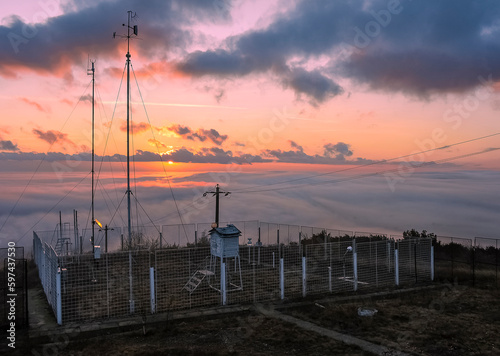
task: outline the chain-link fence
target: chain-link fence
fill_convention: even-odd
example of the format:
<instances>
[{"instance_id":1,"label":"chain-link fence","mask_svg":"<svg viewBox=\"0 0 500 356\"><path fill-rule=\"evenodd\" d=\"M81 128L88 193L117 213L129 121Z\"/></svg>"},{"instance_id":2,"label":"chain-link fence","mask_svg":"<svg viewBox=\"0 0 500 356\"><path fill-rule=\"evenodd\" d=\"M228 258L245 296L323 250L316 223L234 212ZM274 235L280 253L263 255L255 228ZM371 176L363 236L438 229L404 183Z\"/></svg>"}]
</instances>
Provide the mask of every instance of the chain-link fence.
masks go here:
<instances>
[{"instance_id":1,"label":"chain-link fence","mask_svg":"<svg viewBox=\"0 0 500 356\"><path fill-rule=\"evenodd\" d=\"M350 234L344 231L253 222L239 222L242 234L238 239L239 244L238 253L230 256L220 256L214 253L206 232L201 234L191 224L184 229L170 227L162 231L167 232L162 248L157 244L135 244L129 250L108 252L96 248L93 254L57 254L52 246L44 242L34 232L34 255L44 290L59 324L121 317L131 315L141 315L145 318L155 313L166 313L176 310L223 305L233 305L301 298L305 296L392 287L432 280L433 266L431 240L422 238L397 242L377 234ZM151 241L147 231L134 228L136 241ZM177 237L190 230L193 240L186 240L192 247L184 247ZM205 231L207 227L199 224L195 226Z\"/></svg>"}]
</instances>

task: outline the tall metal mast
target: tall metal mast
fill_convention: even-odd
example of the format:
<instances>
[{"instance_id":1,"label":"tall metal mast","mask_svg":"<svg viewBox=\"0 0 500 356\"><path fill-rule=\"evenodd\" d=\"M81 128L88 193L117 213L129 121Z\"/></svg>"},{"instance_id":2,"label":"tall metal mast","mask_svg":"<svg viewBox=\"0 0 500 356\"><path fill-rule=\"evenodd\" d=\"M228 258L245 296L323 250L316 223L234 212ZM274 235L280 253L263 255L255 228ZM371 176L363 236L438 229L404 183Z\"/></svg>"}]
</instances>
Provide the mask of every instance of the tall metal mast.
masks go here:
<instances>
[{"instance_id":1,"label":"tall metal mast","mask_svg":"<svg viewBox=\"0 0 500 356\"><path fill-rule=\"evenodd\" d=\"M91 177L92 175L91 182L92 186L91 195L91 203L92 233L91 238L92 250L94 254L95 238L95 227L94 204L94 198L95 194L94 189L94 156L95 152L94 139L94 100L95 78L95 61L92 61L91 64L92 65L90 71L89 69L87 75L92 75L92 134L91 132L92 138L92 156Z\"/></svg>"},{"instance_id":2,"label":"tall metal mast","mask_svg":"<svg viewBox=\"0 0 500 356\"><path fill-rule=\"evenodd\" d=\"M131 213L131 199L130 176L130 60L131 56L130 51L130 39L132 35L137 36L138 32L137 25L130 26L131 19L136 16L132 11L128 11L128 21L127 25L123 24L123 26L127 26L127 52L126 56L127 80L127 102L126 106L127 114L127 192L126 190L127 198L128 235L129 257L129 274L130 296L129 302L130 304L130 314L134 313L133 283L132 266L132 256L131 252L132 246ZM115 37L116 33L112 36Z\"/></svg>"},{"instance_id":3,"label":"tall metal mast","mask_svg":"<svg viewBox=\"0 0 500 356\"><path fill-rule=\"evenodd\" d=\"M132 14L132 11L128 11L127 37L127 52L126 56L127 78L127 108L126 106L127 114L127 193L126 191L127 197L128 235L129 249L131 249L131 202L130 195L131 197L130 178L130 141L129 137L130 131L130 56L130 22Z\"/></svg>"}]
</instances>

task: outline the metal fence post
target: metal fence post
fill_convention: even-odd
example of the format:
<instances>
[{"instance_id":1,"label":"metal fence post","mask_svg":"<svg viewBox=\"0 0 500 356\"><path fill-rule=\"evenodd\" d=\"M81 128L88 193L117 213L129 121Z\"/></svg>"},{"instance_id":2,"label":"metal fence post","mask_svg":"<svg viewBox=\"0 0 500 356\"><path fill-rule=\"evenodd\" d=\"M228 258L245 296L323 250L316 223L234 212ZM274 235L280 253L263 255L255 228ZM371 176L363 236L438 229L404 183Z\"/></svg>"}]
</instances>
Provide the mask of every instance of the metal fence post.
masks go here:
<instances>
[{"instance_id":1,"label":"metal fence post","mask_svg":"<svg viewBox=\"0 0 500 356\"><path fill-rule=\"evenodd\" d=\"M56 305L57 303L56 310L56 316L58 325L62 325L62 305L61 284L61 270L58 266L56 277Z\"/></svg>"},{"instance_id":2,"label":"metal fence post","mask_svg":"<svg viewBox=\"0 0 500 356\"><path fill-rule=\"evenodd\" d=\"M284 288L285 290L284 281L284 259L282 258L280 258L280 294L282 301L284 298Z\"/></svg>"},{"instance_id":3,"label":"metal fence post","mask_svg":"<svg viewBox=\"0 0 500 356\"><path fill-rule=\"evenodd\" d=\"M431 281L434 281L434 246L431 245L430 252L430 265Z\"/></svg>"},{"instance_id":4,"label":"metal fence post","mask_svg":"<svg viewBox=\"0 0 500 356\"><path fill-rule=\"evenodd\" d=\"M357 241L353 240L353 265L354 283L354 291L357 291L358 287L358 278L357 259L357 255L356 242Z\"/></svg>"},{"instance_id":5,"label":"metal fence post","mask_svg":"<svg viewBox=\"0 0 500 356\"><path fill-rule=\"evenodd\" d=\"M331 266L328 266L328 270L329 284L329 292L332 293L332 270Z\"/></svg>"},{"instance_id":6,"label":"metal fence post","mask_svg":"<svg viewBox=\"0 0 500 356\"><path fill-rule=\"evenodd\" d=\"M399 262L398 249L395 249L394 252L394 264L395 278L395 282L396 286L399 286Z\"/></svg>"},{"instance_id":7,"label":"metal fence post","mask_svg":"<svg viewBox=\"0 0 500 356\"><path fill-rule=\"evenodd\" d=\"M151 310L151 314L154 314L156 311L155 289L155 271L154 267L150 267L150 298Z\"/></svg>"},{"instance_id":8,"label":"metal fence post","mask_svg":"<svg viewBox=\"0 0 500 356\"><path fill-rule=\"evenodd\" d=\"M303 297L306 297L307 285L306 266L306 258L304 255L302 258L302 293Z\"/></svg>"},{"instance_id":9,"label":"metal fence post","mask_svg":"<svg viewBox=\"0 0 500 356\"><path fill-rule=\"evenodd\" d=\"M226 264L223 259L222 257L221 259L221 275L220 279L221 287L222 305L226 305L227 303L227 299L226 280Z\"/></svg>"}]
</instances>

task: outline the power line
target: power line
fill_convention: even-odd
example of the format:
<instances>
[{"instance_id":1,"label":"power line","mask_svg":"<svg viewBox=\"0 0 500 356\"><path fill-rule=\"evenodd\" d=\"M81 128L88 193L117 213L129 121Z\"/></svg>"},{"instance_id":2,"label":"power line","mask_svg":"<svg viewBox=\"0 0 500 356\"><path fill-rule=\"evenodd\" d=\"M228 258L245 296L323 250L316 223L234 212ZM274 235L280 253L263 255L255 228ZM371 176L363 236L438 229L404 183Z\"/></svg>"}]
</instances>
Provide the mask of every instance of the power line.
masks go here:
<instances>
[{"instance_id":1,"label":"power line","mask_svg":"<svg viewBox=\"0 0 500 356\"><path fill-rule=\"evenodd\" d=\"M500 131L496 133L492 134L471 139L447 145L406 155L396 157L384 160L372 162L365 164L352 167L345 168L333 171L312 175L306 177L296 178L279 182L272 183L260 185L238 189L233 190L234 193L239 193L251 190L257 188L284 184L315 178L332 174L344 172L348 171L391 162L419 155L460 145L489 138L500 135Z\"/></svg>"},{"instance_id":2,"label":"power line","mask_svg":"<svg viewBox=\"0 0 500 356\"><path fill-rule=\"evenodd\" d=\"M370 177L388 173L399 172L400 167L392 169L371 173L364 174L332 180L323 181L319 182L301 183L302 184L307 184L311 186L344 182L362 178ZM435 161L423 162L413 168L420 168L426 166L440 164L459 159L473 156L491 152L493 151L500 150L500 148L491 148L483 150L458 156L456 156ZM268 188L270 189L253 190L242 192L245 193L255 193L264 192L285 190L290 189L296 189L296 186L287 186L289 187Z\"/></svg>"}]
</instances>

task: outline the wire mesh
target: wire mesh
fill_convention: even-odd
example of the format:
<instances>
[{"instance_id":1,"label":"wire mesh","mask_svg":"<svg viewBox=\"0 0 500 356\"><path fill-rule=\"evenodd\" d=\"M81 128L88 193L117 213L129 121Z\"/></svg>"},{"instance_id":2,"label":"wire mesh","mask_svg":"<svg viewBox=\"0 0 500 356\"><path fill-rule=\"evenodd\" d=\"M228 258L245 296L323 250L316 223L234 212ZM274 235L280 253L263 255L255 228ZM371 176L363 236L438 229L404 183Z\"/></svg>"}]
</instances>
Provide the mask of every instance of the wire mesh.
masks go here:
<instances>
[{"instance_id":1,"label":"wire mesh","mask_svg":"<svg viewBox=\"0 0 500 356\"><path fill-rule=\"evenodd\" d=\"M260 226L260 240L262 244L267 246L277 244L278 238L278 236L279 224L271 223L261 223Z\"/></svg>"},{"instance_id":2,"label":"wire mesh","mask_svg":"<svg viewBox=\"0 0 500 356\"><path fill-rule=\"evenodd\" d=\"M298 244L299 242L299 236L300 226L296 225L279 224L280 239L280 243L283 244L287 245L292 244Z\"/></svg>"},{"instance_id":3,"label":"wire mesh","mask_svg":"<svg viewBox=\"0 0 500 356\"><path fill-rule=\"evenodd\" d=\"M356 247L358 266L358 289L369 289L395 285L394 266L394 248L395 244L393 240L387 240L383 241L365 242L356 243Z\"/></svg>"},{"instance_id":4,"label":"wire mesh","mask_svg":"<svg viewBox=\"0 0 500 356\"><path fill-rule=\"evenodd\" d=\"M435 246L435 262L437 266L437 278L448 280L472 280L473 276L472 262L473 254L473 239L468 239L442 236L438 236Z\"/></svg>"},{"instance_id":5,"label":"wire mesh","mask_svg":"<svg viewBox=\"0 0 500 356\"><path fill-rule=\"evenodd\" d=\"M498 286L499 278L500 249L500 240L488 238L476 237L474 243L475 247L474 252L474 270L476 283L484 285L491 285Z\"/></svg>"},{"instance_id":6,"label":"wire mesh","mask_svg":"<svg viewBox=\"0 0 500 356\"><path fill-rule=\"evenodd\" d=\"M416 283L424 281L429 281L431 278L431 263L430 252L432 244L432 239L422 238L400 240L397 242L399 261L399 274L400 284L407 284L415 282Z\"/></svg>"}]
</instances>

